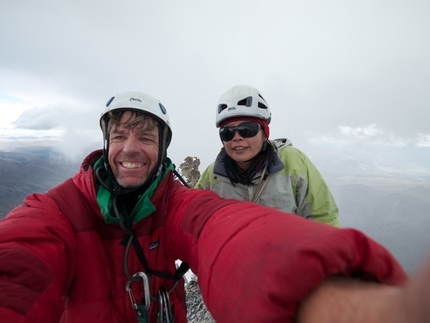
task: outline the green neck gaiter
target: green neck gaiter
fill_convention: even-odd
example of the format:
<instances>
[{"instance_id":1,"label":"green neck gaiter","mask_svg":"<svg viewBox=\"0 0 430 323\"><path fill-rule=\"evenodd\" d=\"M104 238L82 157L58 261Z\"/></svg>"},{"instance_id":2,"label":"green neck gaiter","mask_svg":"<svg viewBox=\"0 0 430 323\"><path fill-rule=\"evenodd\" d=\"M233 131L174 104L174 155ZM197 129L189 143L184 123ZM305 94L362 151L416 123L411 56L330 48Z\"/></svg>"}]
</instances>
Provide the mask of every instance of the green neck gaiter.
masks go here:
<instances>
[{"instance_id":1,"label":"green neck gaiter","mask_svg":"<svg viewBox=\"0 0 430 323\"><path fill-rule=\"evenodd\" d=\"M155 211L156 209L150 200L154 192L159 185L161 181L169 171L173 170L173 164L169 158L166 157L162 173L156 177L152 184L149 187L140 197L130 215L133 221L133 224L138 222ZM113 196L111 192L101 185L100 185L97 192L97 201L104 219L107 224L119 224L119 219L112 214L112 206ZM94 170L98 169L98 167L104 167L104 159L103 156L94 164ZM112 181L109 176L105 182L108 187L112 187Z\"/></svg>"}]
</instances>

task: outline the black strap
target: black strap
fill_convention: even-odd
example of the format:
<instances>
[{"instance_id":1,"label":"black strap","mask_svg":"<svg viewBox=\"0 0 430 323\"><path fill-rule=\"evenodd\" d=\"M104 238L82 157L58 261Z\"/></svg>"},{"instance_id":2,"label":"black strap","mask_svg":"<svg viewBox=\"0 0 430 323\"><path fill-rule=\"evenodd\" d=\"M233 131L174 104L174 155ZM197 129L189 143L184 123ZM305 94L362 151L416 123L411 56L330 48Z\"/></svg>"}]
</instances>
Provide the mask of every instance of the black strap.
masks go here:
<instances>
[{"instance_id":1,"label":"black strap","mask_svg":"<svg viewBox=\"0 0 430 323\"><path fill-rule=\"evenodd\" d=\"M141 246L137 238L134 234L132 226L132 221L126 209L124 203L119 205L122 217L119 217L121 227L125 232L128 237L128 239L132 239L132 243L138 257L145 270L147 275L153 275L165 279L179 280L189 269L189 263L182 262L173 275L166 272L159 271L150 269L149 265L147 261ZM113 202L114 208L117 201L116 195Z\"/></svg>"}]
</instances>

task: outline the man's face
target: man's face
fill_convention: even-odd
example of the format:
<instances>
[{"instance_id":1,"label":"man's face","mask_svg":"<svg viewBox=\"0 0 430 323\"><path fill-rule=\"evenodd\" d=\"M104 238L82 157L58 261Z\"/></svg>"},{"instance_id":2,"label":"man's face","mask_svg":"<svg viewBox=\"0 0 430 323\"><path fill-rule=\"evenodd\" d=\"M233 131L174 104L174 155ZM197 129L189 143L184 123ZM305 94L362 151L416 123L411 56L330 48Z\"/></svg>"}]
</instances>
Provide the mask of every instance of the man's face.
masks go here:
<instances>
[{"instance_id":1,"label":"man's face","mask_svg":"<svg viewBox=\"0 0 430 323\"><path fill-rule=\"evenodd\" d=\"M157 163L159 142L158 133L158 127L152 127L149 119L132 126L128 125L136 118L136 115L130 111L125 111L121 118L119 125L114 125L109 133L110 137L108 159L110 166L117 181L123 188L132 188L140 186L145 182Z\"/></svg>"}]
</instances>

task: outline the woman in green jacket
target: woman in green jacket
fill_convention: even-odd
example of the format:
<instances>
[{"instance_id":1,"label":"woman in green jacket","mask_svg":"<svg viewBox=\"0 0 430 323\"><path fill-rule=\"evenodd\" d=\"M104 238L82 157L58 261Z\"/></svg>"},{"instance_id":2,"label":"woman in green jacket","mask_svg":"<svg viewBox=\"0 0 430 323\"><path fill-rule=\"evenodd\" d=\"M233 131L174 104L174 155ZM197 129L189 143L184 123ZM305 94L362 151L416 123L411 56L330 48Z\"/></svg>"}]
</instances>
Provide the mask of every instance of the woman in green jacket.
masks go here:
<instances>
[{"instance_id":1,"label":"woman in green jacket","mask_svg":"<svg viewBox=\"0 0 430 323\"><path fill-rule=\"evenodd\" d=\"M272 207L310 219L339 227L338 209L333 197L326 183L318 170L308 157L301 151L293 146L288 139L269 140L269 124L271 120L271 114L269 106L258 90L250 86L241 85L232 87L221 96L217 106L216 123L223 146L215 161L207 167L195 187L202 189L209 189L216 192L222 197L255 202L263 205Z\"/></svg>"}]
</instances>

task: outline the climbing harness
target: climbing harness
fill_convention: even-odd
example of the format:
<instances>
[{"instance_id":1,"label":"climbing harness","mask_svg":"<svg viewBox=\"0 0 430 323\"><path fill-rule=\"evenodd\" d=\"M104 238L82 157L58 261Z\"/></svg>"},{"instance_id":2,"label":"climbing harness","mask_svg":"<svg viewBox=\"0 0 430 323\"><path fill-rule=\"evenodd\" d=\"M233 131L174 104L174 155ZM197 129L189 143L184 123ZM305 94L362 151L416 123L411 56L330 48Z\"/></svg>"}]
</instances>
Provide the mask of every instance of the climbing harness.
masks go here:
<instances>
[{"instance_id":1,"label":"climbing harness","mask_svg":"<svg viewBox=\"0 0 430 323\"><path fill-rule=\"evenodd\" d=\"M126 245L123 262L124 272L128 280L125 285L125 289L129 294L131 304L136 313L136 316L139 323L149 323L148 311L151 304L151 300L158 303L158 310L157 323L174 323L174 318L169 295L176 287L183 276L189 269L188 263L182 262L180 266L176 269L175 274L171 274L164 272L150 269L141 246L133 231L133 225L132 220L123 204L118 205L118 195L115 195L112 203L114 215L119 219L120 226L127 235ZM172 287L168 290L162 288L158 291L158 295L151 295L149 285L150 279L152 275L165 279L174 280ZM128 258L132 244L138 258L145 270L145 272L140 271L134 274L131 274L128 267ZM131 288L131 283L141 283L144 296L142 303L138 303ZM175 172L175 174L182 182L185 186L189 187L187 183L183 180L179 174Z\"/></svg>"},{"instance_id":2,"label":"climbing harness","mask_svg":"<svg viewBox=\"0 0 430 323\"><path fill-rule=\"evenodd\" d=\"M159 303L159 307L157 323L173 323L173 315L171 307L169 295L175 288L179 282L181 277L187 272L189 268L188 264L183 262L173 275L165 272L156 271L150 269L145 257L142 249L131 228L130 230L127 225L129 218L128 214L123 218L126 219L124 225L127 229L128 238L124 255L124 261L123 265L125 274L128 279L126 283L125 288L130 297L131 304L136 313L136 316L139 323L149 323L148 311L151 304L151 300ZM149 282L152 275L166 279L170 279L175 281L172 286L167 292L164 288L160 289L157 296L151 295L150 291ZM140 271L132 275L129 270L128 265L128 260L130 249L132 244L141 263L145 269L146 273ZM131 283L142 283L142 288L144 296L141 304L137 302L131 289Z\"/></svg>"}]
</instances>

